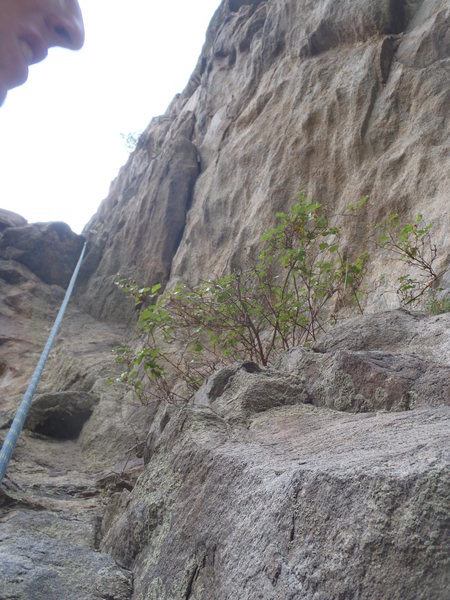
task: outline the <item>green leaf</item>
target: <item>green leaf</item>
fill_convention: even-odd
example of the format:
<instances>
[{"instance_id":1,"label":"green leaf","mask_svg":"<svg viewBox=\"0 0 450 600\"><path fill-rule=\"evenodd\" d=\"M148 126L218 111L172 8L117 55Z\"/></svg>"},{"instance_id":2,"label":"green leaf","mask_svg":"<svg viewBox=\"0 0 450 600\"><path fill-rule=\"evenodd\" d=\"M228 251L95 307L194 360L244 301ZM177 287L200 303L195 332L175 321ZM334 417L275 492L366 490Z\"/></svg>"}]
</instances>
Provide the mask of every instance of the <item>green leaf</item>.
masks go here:
<instances>
[{"instance_id":1,"label":"green leaf","mask_svg":"<svg viewBox=\"0 0 450 600\"><path fill-rule=\"evenodd\" d=\"M369 198L369 196L367 195L365 195L358 201L357 206L358 209L362 208L367 202Z\"/></svg>"},{"instance_id":2,"label":"green leaf","mask_svg":"<svg viewBox=\"0 0 450 600\"><path fill-rule=\"evenodd\" d=\"M398 221L399 217L400 216L396 213L392 213L394 214L390 214L387 218L387 223L390 224L396 221Z\"/></svg>"}]
</instances>

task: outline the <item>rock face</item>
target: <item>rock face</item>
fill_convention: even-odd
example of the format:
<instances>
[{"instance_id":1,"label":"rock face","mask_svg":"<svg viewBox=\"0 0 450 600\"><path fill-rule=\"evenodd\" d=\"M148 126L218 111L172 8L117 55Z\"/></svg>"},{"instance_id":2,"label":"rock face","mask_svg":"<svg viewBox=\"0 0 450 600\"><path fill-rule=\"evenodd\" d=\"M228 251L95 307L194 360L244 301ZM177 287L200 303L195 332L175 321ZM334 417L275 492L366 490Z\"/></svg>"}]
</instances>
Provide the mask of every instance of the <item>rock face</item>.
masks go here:
<instances>
[{"instance_id":1,"label":"rock face","mask_svg":"<svg viewBox=\"0 0 450 600\"><path fill-rule=\"evenodd\" d=\"M199 62L184 92L176 97L164 116L153 119L98 212L87 227L97 231L91 245L90 276L79 299L92 314L105 318L123 318L124 306L112 283L118 271L146 282L166 282L170 277L192 282L241 266L256 252L262 231L273 225L275 212L292 206L301 188L335 214L344 212L346 206L367 194L370 202L354 224L346 223L346 244L349 254L366 248L380 218L395 211L408 222L421 212L432 224L440 256L438 270L444 272L449 266L448 230L449 226L448 196L450 167L447 149L448 138L449 0L368 0L348 1L266 0L240 2L222 1L211 23ZM393 305L396 294L387 294L400 268L391 258L372 252L369 280L374 285L384 272L388 275L368 301L376 311Z\"/></svg>"},{"instance_id":2,"label":"rock face","mask_svg":"<svg viewBox=\"0 0 450 600\"><path fill-rule=\"evenodd\" d=\"M27 267L45 283L67 287L84 243L84 238L73 233L68 225L56 222L54 223L42 223L5 228L0 237L0 261L15 261Z\"/></svg>"},{"instance_id":3,"label":"rock face","mask_svg":"<svg viewBox=\"0 0 450 600\"><path fill-rule=\"evenodd\" d=\"M27 224L27 220L17 214L10 211L4 209L0 209L0 232L9 227L19 226L23 226Z\"/></svg>"},{"instance_id":4,"label":"rock face","mask_svg":"<svg viewBox=\"0 0 450 600\"><path fill-rule=\"evenodd\" d=\"M121 390L111 390L106 381L117 376L118 368L114 363L112 348L124 342L125 330L118 325L106 325L81 312L72 303L68 309L63 324L0 491L0 600L29 599L44 600L109 598L116 600L128 600L132 593L132 572L119 567L112 557L98 551L100 525L104 509L105 490L132 486L142 468L142 459L136 458L136 436L144 437L153 413L129 402L124 406ZM16 217L9 221L0 237L2 257L0 264L0 445L4 438L32 374L64 295L63 287L77 260L82 237L73 235L65 224L25 225Z\"/></svg>"},{"instance_id":5,"label":"rock face","mask_svg":"<svg viewBox=\"0 0 450 600\"><path fill-rule=\"evenodd\" d=\"M288 209L301 188L336 215L365 194L371 196L366 209L342 225L348 256L369 247L376 222L393 211L409 221L420 212L431 223L438 252L439 287L450 290L448 122L449 0L224 0L213 17L199 61L183 93L176 96L164 116L153 119L99 210L79 237L62 223L28 225L20 216L0 210L0 443L3 439L38 359L85 239L89 249L70 305L0 493L0 600L237 600L374 600L445 600L449 597L448 563L450 348L450 313L434 316L384 308L393 304L389 291L400 267L386 254L371 249L368 288L373 287L366 315L339 323L308 349L295 347L266 369L247 361L217 371L185 405L141 405L128 390L113 383L121 372L111 349L130 342L137 313L113 283L120 274L147 283L193 282L243 266L257 253L261 232L272 226L275 211Z\"/></svg>"},{"instance_id":6,"label":"rock face","mask_svg":"<svg viewBox=\"0 0 450 600\"><path fill-rule=\"evenodd\" d=\"M281 358L279 367L296 371L313 383L309 391L315 405L353 412L396 411L450 404L450 366L444 357L449 356L450 333L447 328L445 317L427 320L427 330L423 331L424 322L420 315L396 311L352 320L351 327L343 324L332 329L324 340L314 345L312 354L298 347Z\"/></svg>"},{"instance_id":7,"label":"rock face","mask_svg":"<svg viewBox=\"0 0 450 600\"><path fill-rule=\"evenodd\" d=\"M119 567L112 558L97 551L96 533L102 512L101 494L94 478L83 472L83 460L75 442L63 442L49 443L48 439L24 434L15 453L16 468L12 467L13 481L7 479L0 493L0 596L3 600L12 600L17 598L42 600L108 598L116 600L130 599L132 588L132 573Z\"/></svg>"},{"instance_id":8,"label":"rock face","mask_svg":"<svg viewBox=\"0 0 450 600\"><path fill-rule=\"evenodd\" d=\"M0 217L5 225L0 235L0 386L4 398L0 407L0 422L4 424L10 416L9 410L17 404L17 399L24 393L64 296L62 286L67 286L83 245L83 238L73 233L65 223L54 223L27 225L23 218L10 212L7 219L2 217L6 211L2 211Z\"/></svg>"},{"instance_id":9,"label":"rock face","mask_svg":"<svg viewBox=\"0 0 450 600\"><path fill-rule=\"evenodd\" d=\"M448 508L448 482L449 354L431 358L423 350L431 339L427 328L449 339L450 315L428 318L410 315L398 311L347 322L323 340L324 355L316 349L285 355L276 369L260 370L245 364L222 370L203 386L187 407L163 413L155 421L147 441L146 468L132 492L124 491L113 497L103 523L101 547L111 552L120 565L134 570L134 598L265 599L361 598L444 599L448 591L446 515ZM395 347L395 335L400 329L404 335L404 352L387 353L385 347ZM437 369L441 377L422 381L420 393L412 394L425 371ZM332 366L321 382L315 369L323 369L324 356ZM324 389L332 400L333 410L324 406ZM383 372L375 388L372 373L377 368ZM371 352L376 356L370 369L366 366ZM413 408L404 397L417 398ZM355 360L341 361L344 352ZM369 376L361 378L361 364ZM337 376L341 367L346 379ZM342 382L348 387L345 397Z\"/></svg>"},{"instance_id":10,"label":"rock face","mask_svg":"<svg viewBox=\"0 0 450 600\"><path fill-rule=\"evenodd\" d=\"M28 415L26 427L32 431L39 433L48 437L65 440L78 438L84 424L89 419L98 400L94 394L83 392L70 392L63 392L42 394L36 397Z\"/></svg>"}]
</instances>

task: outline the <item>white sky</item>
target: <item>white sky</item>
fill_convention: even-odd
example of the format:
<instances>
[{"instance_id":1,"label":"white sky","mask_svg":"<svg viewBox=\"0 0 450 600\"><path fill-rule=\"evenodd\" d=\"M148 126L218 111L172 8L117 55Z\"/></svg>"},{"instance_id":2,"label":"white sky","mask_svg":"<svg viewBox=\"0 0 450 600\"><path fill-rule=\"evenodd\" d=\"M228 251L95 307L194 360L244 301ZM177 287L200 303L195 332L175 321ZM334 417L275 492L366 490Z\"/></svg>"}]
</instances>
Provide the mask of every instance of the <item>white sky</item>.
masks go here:
<instances>
[{"instance_id":1,"label":"white sky","mask_svg":"<svg viewBox=\"0 0 450 600\"><path fill-rule=\"evenodd\" d=\"M78 234L107 194L111 182L127 159L128 152L120 133L141 132L155 115L163 114L175 94L181 92L196 64L209 22L221 0L79 0L85 20L86 44L79 53L53 48L44 62L31 67L28 81L24 86L10 91L0 113L0 207L21 214L30 222L45 221L66 221Z\"/></svg>"}]
</instances>

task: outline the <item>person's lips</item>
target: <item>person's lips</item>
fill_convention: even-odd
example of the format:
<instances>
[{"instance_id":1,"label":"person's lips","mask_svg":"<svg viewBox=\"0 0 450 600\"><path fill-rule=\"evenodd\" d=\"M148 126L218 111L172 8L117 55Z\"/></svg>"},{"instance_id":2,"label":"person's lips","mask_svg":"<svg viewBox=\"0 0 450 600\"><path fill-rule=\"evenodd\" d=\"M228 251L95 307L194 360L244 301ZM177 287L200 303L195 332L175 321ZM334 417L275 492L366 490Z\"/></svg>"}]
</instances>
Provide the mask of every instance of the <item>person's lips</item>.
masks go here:
<instances>
[{"instance_id":1,"label":"person's lips","mask_svg":"<svg viewBox=\"0 0 450 600\"><path fill-rule=\"evenodd\" d=\"M2 46L2 54L7 58L1 62L0 60L0 105L2 104L6 96L7 91L21 85L27 80L28 76L29 66L35 63L42 61L48 54L49 43L45 35L43 35L39 29L32 27L27 27L15 33L11 33Z\"/></svg>"}]
</instances>

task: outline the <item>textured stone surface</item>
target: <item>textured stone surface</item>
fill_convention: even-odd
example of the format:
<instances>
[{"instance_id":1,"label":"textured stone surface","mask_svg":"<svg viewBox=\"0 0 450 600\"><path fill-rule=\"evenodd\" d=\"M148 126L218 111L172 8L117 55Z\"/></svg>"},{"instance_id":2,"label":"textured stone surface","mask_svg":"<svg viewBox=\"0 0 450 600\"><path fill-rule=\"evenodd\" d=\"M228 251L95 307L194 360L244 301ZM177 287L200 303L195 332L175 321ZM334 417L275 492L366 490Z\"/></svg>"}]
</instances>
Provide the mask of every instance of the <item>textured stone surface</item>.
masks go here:
<instances>
[{"instance_id":1,"label":"textured stone surface","mask_svg":"<svg viewBox=\"0 0 450 600\"><path fill-rule=\"evenodd\" d=\"M442 346L439 358L423 360L430 335L449 336L449 316L427 317L398 311L347 321L320 342L327 351L295 350L281 358L277 369L262 369L251 363L230 366L212 376L185 408L165 410L152 424L145 453L146 469L133 490L114 495L102 525L102 548L111 552L119 564L134 571L134 598L263 599L371 598L445 599L450 582L445 564L449 549L446 532L449 503L449 424L448 387L449 349ZM402 403L403 397L415 387L415 403ZM344 370L352 385L339 379L337 366ZM400 329L404 340L404 351L397 344ZM427 374L438 372L438 377L427 379ZM358 406L351 402L363 398Z\"/></svg>"},{"instance_id":2,"label":"textured stone surface","mask_svg":"<svg viewBox=\"0 0 450 600\"><path fill-rule=\"evenodd\" d=\"M99 399L94 394L81 391L63 391L65 392L43 394L39 395L34 399L27 419L25 425L27 429L51 437L58 439L76 439L80 433L83 426L90 417Z\"/></svg>"},{"instance_id":3,"label":"textured stone surface","mask_svg":"<svg viewBox=\"0 0 450 600\"><path fill-rule=\"evenodd\" d=\"M354 224L344 221L346 244L349 255L366 248L379 219L392 211L411 221L420 211L430 223L439 249L438 272L449 267L449 222L448 199L450 165L448 152L449 58L449 0L320 0L263 0L251 2L233 2L223 1L210 26L200 60L184 92L176 97L163 117L154 118L87 229L96 229L96 241L91 247L90 272L96 273L84 287L82 302L94 315L123 318L125 307L110 309L121 300L112 283L118 269L149 282L180 278L191 283L242 265L255 252L262 232L273 224L274 212L292 205L300 188L328 207L331 213L342 213L349 203L369 194L370 202ZM379 251L372 255L369 274L370 304L375 310L396 306L395 279L403 267ZM181 187L188 189L195 182L192 196L179 191L174 197L168 191L172 168L191 174ZM173 149L181 138L180 154ZM171 219L163 217L170 209ZM200 162L196 173L196 155ZM377 282L385 274L382 286Z\"/></svg>"},{"instance_id":4,"label":"textured stone surface","mask_svg":"<svg viewBox=\"0 0 450 600\"><path fill-rule=\"evenodd\" d=\"M19 440L0 492L0 600L48 600L91 600L100 599L129 600L132 592L132 573L117 566L112 557L98 551L99 532L108 490L131 489L142 467L142 460L136 458L136 439L142 438L151 413L137 415L134 404L125 405L120 391L111 392L106 382L109 377L118 376L111 349L122 342L123 329L100 324L71 305L68 310L42 379L25 428ZM0 376L2 395L0 410L0 440L1 444L42 349L38 342L45 342L45 329L51 327L52 309L44 301L52 287L37 280L33 296L47 309L39 313L40 336L29 337L36 314L22 315L23 337L16 336L17 328L11 331L7 342L0 346L0 360L5 367ZM3 321L15 324L14 315L10 311ZM0 311L6 306L0 302Z\"/></svg>"},{"instance_id":5,"label":"textured stone surface","mask_svg":"<svg viewBox=\"0 0 450 600\"><path fill-rule=\"evenodd\" d=\"M84 238L73 233L68 225L56 222L54 223L40 223L6 228L0 236L0 259L16 261L27 267L43 281L49 284L56 284L63 287L67 287L83 246Z\"/></svg>"},{"instance_id":6,"label":"textured stone surface","mask_svg":"<svg viewBox=\"0 0 450 600\"><path fill-rule=\"evenodd\" d=\"M198 406L210 405L219 413L231 422L243 422L249 416L256 412L261 412L279 406L301 402L311 402L311 398L307 390L304 378L270 369L262 369L253 363L243 363L226 368L213 375L196 394L193 401Z\"/></svg>"},{"instance_id":7,"label":"textured stone surface","mask_svg":"<svg viewBox=\"0 0 450 600\"><path fill-rule=\"evenodd\" d=\"M46 439L25 433L21 437L11 465L11 477L7 477L0 492L0 600L60 600L64 598L72 600L89 600L100 599L129 600L132 588L132 575L129 571L119 568L111 557L98 551L98 526L102 511L101 495L94 478L85 474L82 455L74 442L50 442Z\"/></svg>"},{"instance_id":8,"label":"textured stone surface","mask_svg":"<svg viewBox=\"0 0 450 600\"><path fill-rule=\"evenodd\" d=\"M354 319L332 328L322 341L314 344L312 353L298 347L285 354L278 362L278 367L298 376L308 382L307 392L314 405L358 412L381 410L407 410L417 407L450 405L450 315L445 313L431 318L419 313L412 314L399 310Z\"/></svg>"},{"instance_id":9,"label":"textured stone surface","mask_svg":"<svg viewBox=\"0 0 450 600\"><path fill-rule=\"evenodd\" d=\"M0 424L7 422L25 391L43 348L64 295L63 289L56 285L50 286L45 284L22 264L14 261L0 261L0 387L2 398L0 405Z\"/></svg>"},{"instance_id":10,"label":"textured stone surface","mask_svg":"<svg viewBox=\"0 0 450 600\"><path fill-rule=\"evenodd\" d=\"M444 365L449 363L450 349L449 317L448 313L435 316L431 318L423 313L397 310L354 318L350 322L346 321L330 329L325 337L313 345L313 351L320 353L329 352L341 348L353 351L359 351L368 350L377 351L400 352L420 357L426 360L431 359L436 362Z\"/></svg>"},{"instance_id":11,"label":"textured stone surface","mask_svg":"<svg viewBox=\"0 0 450 600\"><path fill-rule=\"evenodd\" d=\"M0 490L0 600L62 600L129 599L132 592L132 573L118 567L112 557L98 551L99 531L107 490L131 488L142 467L142 459L136 458L136 440L143 437L150 414L135 416L136 408L132 402L124 406L121 391L111 392L106 380L119 374L111 348L124 342L124 327L101 324L79 310L72 302L67 310L27 420ZM1 445L35 368L64 294L60 285L48 285L19 261L1 260L0 266L0 440ZM64 271L67 255L62 252L51 257L51 264L42 264L43 269ZM43 242L51 244L51 235ZM50 260L44 252L42 260ZM4 231L18 231L12 227Z\"/></svg>"},{"instance_id":12,"label":"textured stone surface","mask_svg":"<svg viewBox=\"0 0 450 600\"><path fill-rule=\"evenodd\" d=\"M83 305L89 304L92 314L103 318L121 320L129 306L122 293L115 288L114 283L120 276L130 276L141 281L153 280L166 282L170 275L173 256L176 252L184 230L186 215L191 206L194 185L199 172L199 161L196 147L190 140L194 125L194 118L189 114L172 132L162 152L157 142L149 142L147 147L143 147L142 142L138 146L142 164L135 165L127 163L125 181L118 180L115 189L116 193L102 204L96 216L87 226L85 232L89 240L89 251L80 277L81 291L79 298ZM148 185L149 178L158 184ZM91 296L96 287L96 300Z\"/></svg>"},{"instance_id":13,"label":"textured stone surface","mask_svg":"<svg viewBox=\"0 0 450 600\"><path fill-rule=\"evenodd\" d=\"M10 211L4 209L0 209L0 232L9 227L18 227L26 225L27 221L22 216Z\"/></svg>"},{"instance_id":14,"label":"textured stone surface","mask_svg":"<svg viewBox=\"0 0 450 600\"><path fill-rule=\"evenodd\" d=\"M445 516L448 500L448 483L442 449L447 440L448 411L345 416L306 406L280 407L253 417L249 427L227 433L226 423L210 414L189 413L168 427L166 438L154 455L131 496L125 492L119 516L108 531L104 544L121 564L133 566L135 574L135 598L332 598L343 597L378 598L445 598Z\"/></svg>"}]
</instances>

